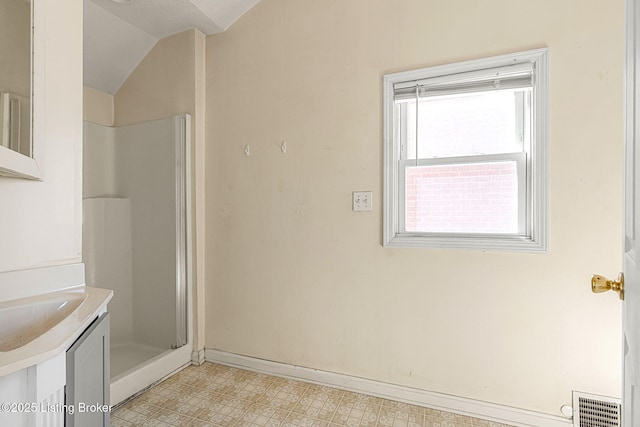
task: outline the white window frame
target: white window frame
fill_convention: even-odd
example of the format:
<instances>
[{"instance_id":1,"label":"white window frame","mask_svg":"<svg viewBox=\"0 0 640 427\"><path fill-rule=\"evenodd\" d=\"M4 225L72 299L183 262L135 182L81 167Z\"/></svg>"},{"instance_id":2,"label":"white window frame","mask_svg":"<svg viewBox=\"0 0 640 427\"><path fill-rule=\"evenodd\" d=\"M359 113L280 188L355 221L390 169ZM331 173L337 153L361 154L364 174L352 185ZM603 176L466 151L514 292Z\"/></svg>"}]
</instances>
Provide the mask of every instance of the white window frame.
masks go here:
<instances>
[{"instance_id":1,"label":"white window frame","mask_svg":"<svg viewBox=\"0 0 640 427\"><path fill-rule=\"evenodd\" d=\"M548 49L544 48L516 53L384 75L383 81L384 123L384 172L383 245L389 247L461 248L464 249L499 250L519 252L546 252L548 248L548 102L549 82ZM527 63L533 64L531 104L531 139L525 174L519 173L519 180L525 179L527 191L525 199L518 202L520 207L519 234L439 233L404 232L404 165L407 161L402 158L402 143L397 123L398 117L394 108L394 89L425 79L432 79L455 82L460 74ZM469 156L446 160L458 164L482 161L481 156ZM429 160L421 159L416 164L429 164ZM492 162L504 155L491 155ZM524 161L522 156L513 156L519 162ZM408 160L414 166L417 160ZM520 162L517 170L523 170ZM443 159L437 159L440 164Z\"/></svg>"}]
</instances>

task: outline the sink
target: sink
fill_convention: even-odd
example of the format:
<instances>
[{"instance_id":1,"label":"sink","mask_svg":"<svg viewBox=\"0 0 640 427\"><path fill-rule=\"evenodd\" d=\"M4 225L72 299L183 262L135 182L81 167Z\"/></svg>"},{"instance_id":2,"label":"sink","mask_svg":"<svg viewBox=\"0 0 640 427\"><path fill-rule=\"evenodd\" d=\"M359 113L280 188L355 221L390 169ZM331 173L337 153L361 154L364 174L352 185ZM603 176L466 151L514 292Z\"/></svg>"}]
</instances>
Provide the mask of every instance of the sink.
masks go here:
<instances>
[{"instance_id":1,"label":"sink","mask_svg":"<svg viewBox=\"0 0 640 427\"><path fill-rule=\"evenodd\" d=\"M0 352L7 352L22 347L45 333L73 313L87 298L87 294L83 292L56 292L54 293L0 303Z\"/></svg>"}]
</instances>

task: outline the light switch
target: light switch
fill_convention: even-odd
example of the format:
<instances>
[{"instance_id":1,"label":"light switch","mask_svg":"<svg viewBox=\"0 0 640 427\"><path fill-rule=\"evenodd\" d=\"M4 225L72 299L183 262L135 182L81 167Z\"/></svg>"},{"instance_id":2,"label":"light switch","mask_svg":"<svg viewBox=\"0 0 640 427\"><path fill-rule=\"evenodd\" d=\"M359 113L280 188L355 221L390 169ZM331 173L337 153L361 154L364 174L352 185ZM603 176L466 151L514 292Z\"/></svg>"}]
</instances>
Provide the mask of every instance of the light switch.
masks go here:
<instances>
[{"instance_id":1,"label":"light switch","mask_svg":"<svg viewBox=\"0 0 640 427\"><path fill-rule=\"evenodd\" d=\"M358 191L353 193L353 211L372 211L372 191Z\"/></svg>"}]
</instances>

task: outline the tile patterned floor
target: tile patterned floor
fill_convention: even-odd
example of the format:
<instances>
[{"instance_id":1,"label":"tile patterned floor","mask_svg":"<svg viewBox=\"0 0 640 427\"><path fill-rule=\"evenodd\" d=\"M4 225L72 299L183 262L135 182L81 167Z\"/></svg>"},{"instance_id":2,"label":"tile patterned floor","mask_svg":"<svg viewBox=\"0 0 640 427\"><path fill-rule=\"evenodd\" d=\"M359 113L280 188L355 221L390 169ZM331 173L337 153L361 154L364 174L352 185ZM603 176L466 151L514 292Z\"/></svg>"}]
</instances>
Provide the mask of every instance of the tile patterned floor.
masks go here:
<instances>
[{"instance_id":1,"label":"tile patterned floor","mask_svg":"<svg viewBox=\"0 0 640 427\"><path fill-rule=\"evenodd\" d=\"M338 427L342 426L397 427L509 427L502 424L486 421L337 389L252 372L211 363L188 367L122 406L111 414L111 427L150 426L164 427L173 426L206 427Z\"/></svg>"}]
</instances>

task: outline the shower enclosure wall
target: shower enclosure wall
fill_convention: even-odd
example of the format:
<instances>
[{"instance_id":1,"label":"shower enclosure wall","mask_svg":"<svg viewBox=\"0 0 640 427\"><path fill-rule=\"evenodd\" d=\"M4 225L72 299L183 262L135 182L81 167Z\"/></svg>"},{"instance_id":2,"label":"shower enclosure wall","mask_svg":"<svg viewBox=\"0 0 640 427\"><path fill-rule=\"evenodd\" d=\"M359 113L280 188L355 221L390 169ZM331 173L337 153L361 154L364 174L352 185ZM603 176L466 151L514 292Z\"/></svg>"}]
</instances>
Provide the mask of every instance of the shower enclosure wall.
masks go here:
<instances>
[{"instance_id":1,"label":"shower enclosure wall","mask_svg":"<svg viewBox=\"0 0 640 427\"><path fill-rule=\"evenodd\" d=\"M188 271L187 266L187 148L190 120L188 115L116 128L84 122L83 256L87 272L86 285L114 289L114 296L109 305L111 316L111 362L112 404L117 403L165 376L190 360L191 351L188 347L187 298Z\"/></svg>"}]
</instances>

